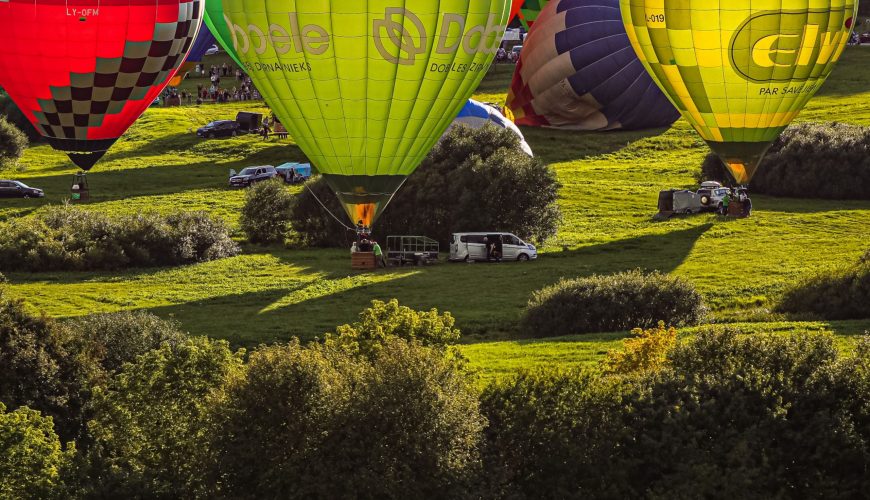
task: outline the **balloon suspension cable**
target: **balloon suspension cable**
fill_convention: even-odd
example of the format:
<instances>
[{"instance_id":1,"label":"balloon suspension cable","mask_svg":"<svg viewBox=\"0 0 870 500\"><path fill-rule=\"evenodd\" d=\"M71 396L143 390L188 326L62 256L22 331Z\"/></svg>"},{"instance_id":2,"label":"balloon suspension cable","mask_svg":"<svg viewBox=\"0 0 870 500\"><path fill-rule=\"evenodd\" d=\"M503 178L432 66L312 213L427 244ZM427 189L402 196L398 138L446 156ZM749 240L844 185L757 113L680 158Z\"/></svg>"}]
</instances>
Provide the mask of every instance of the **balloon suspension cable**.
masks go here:
<instances>
[{"instance_id":1,"label":"balloon suspension cable","mask_svg":"<svg viewBox=\"0 0 870 500\"><path fill-rule=\"evenodd\" d=\"M308 185L308 183L303 184L309 192L325 211L343 227L349 231L356 233L358 229L352 228L343 223L341 219L334 215L326 206L317 196L314 192Z\"/></svg>"}]
</instances>

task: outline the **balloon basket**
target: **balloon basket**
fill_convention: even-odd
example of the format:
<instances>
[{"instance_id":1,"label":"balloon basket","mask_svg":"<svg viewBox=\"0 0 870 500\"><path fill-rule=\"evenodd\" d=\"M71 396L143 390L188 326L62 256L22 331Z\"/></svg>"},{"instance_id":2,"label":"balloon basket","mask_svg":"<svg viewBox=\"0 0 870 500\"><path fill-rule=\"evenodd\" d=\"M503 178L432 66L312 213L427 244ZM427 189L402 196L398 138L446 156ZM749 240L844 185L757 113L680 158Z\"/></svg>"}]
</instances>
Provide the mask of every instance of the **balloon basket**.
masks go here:
<instances>
[{"instance_id":1,"label":"balloon basket","mask_svg":"<svg viewBox=\"0 0 870 500\"><path fill-rule=\"evenodd\" d=\"M71 185L71 193L70 202L77 203L88 202L90 199L90 192L86 173L80 172L75 174Z\"/></svg>"}]
</instances>

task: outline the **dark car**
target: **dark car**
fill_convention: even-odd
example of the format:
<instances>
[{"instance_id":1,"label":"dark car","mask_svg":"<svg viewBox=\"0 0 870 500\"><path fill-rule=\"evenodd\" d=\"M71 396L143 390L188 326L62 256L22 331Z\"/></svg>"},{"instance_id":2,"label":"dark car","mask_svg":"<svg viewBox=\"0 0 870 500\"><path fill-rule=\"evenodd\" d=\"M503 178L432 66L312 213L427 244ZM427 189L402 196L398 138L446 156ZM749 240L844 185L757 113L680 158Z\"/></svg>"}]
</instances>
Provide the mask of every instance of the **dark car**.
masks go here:
<instances>
[{"instance_id":1,"label":"dark car","mask_svg":"<svg viewBox=\"0 0 870 500\"><path fill-rule=\"evenodd\" d=\"M203 138L230 137L234 137L240 133L240 125L236 121L228 120L223 120L210 123L205 126L198 129L197 132L197 136Z\"/></svg>"},{"instance_id":2,"label":"dark car","mask_svg":"<svg viewBox=\"0 0 870 500\"><path fill-rule=\"evenodd\" d=\"M870 43L870 33L863 33L859 35L859 40L861 44L868 43Z\"/></svg>"},{"instance_id":3,"label":"dark car","mask_svg":"<svg viewBox=\"0 0 870 500\"><path fill-rule=\"evenodd\" d=\"M0 198L40 198L44 197L44 192L40 189L30 187L23 183L18 181L0 180Z\"/></svg>"},{"instance_id":4,"label":"dark car","mask_svg":"<svg viewBox=\"0 0 870 500\"><path fill-rule=\"evenodd\" d=\"M255 183L276 177L278 174L275 168L271 166L259 166L255 167L247 167L237 174L230 177L229 182L229 187L248 187Z\"/></svg>"}]
</instances>

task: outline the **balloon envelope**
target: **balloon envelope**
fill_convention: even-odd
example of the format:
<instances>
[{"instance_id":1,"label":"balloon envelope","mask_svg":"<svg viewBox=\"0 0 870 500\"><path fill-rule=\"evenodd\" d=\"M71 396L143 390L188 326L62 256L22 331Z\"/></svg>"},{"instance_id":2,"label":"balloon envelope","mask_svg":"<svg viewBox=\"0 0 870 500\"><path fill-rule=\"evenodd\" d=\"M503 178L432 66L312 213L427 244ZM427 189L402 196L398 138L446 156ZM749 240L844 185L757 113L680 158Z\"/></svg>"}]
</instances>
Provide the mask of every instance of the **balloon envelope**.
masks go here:
<instances>
[{"instance_id":1,"label":"balloon envelope","mask_svg":"<svg viewBox=\"0 0 870 500\"><path fill-rule=\"evenodd\" d=\"M186 73L194 69L197 64L201 62L207 51L216 43L216 39L211 33L207 26L203 26L197 35L185 61L170 82L169 86L177 87L185 77Z\"/></svg>"},{"instance_id":2,"label":"balloon envelope","mask_svg":"<svg viewBox=\"0 0 870 500\"><path fill-rule=\"evenodd\" d=\"M225 20L222 0L205 0L205 5L204 22L213 36L238 66L244 67L236 52L232 42L232 37Z\"/></svg>"},{"instance_id":3,"label":"balloon envelope","mask_svg":"<svg viewBox=\"0 0 870 500\"><path fill-rule=\"evenodd\" d=\"M619 9L619 0L552 0L545 7L529 32L520 57L506 103L518 125L587 130L640 129L668 126L679 118L679 113L657 87L634 52L624 28Z\"/></svg>"},{"instance_id":4,"label":"balloon envelope","mask_svg":"<svg viewBox=\"0 0 870 500\"><path fill-rule=\"evenodd\" d=\"M396 191L430 151L484 77L502 41L510 11L511 0L422 0L411 2L400 0L276 0L264 3L258 0L225 0L234 46L248 73L278 118L338 195L352 222L371 226Z\"/></svg>"},{"instance_id":5,"label":"balloon envelope","mask_svg":"<svg viewBox=\"0 0 870 500\"><path fill-rule=\"evenodd\" d=\"M766 0L686 0L670 3L659 0L620 0L625 26L634 48L654 79L684 116L723 161L737 182L744 185L750 181L770 144L801 110L830 74L849 38L858 3L854 0Z\"/></svg>"},{"instance_id":6,"label":"balloon envelope","mask_svg":"<svg viewBox=\"0 0 870 500\"><path fill-rule=\"evenodd\" d=\"M534 156L533 152L530 146L526 141L520 129L511 121L507 118L494 106L471 99L470 98L458 115L453 121L448 130L457 125L463 125L477 129L491 124L511 131L518 136L522 150L530 156Z\"/></svg>"},{"instance_id":7,"label":"balloon envelope","mask_svg":"<svg viewBox=\"0 0 870 500\"><path fill-rule=\"evenodd\" d=\"M538 16L550 0L525 0L520 7L518 14L520 20L523 26L528 30L535 22Z\"/></svg>"},{"instance_id":8,"label":"balloon envelope","mask_svg":"<svg viewBox=\"0 0 870 500\"><path fill-rule=\"evenodd\" d=\"M79 167L87 171L152 103L173 76L190 48L200 25L202 3L197 0L90 0L9 0L0 2L0 32L4 33L4 43L0 55L0 84L27 117L54 148L66 152Z\"/></svg>"}]
</instances>

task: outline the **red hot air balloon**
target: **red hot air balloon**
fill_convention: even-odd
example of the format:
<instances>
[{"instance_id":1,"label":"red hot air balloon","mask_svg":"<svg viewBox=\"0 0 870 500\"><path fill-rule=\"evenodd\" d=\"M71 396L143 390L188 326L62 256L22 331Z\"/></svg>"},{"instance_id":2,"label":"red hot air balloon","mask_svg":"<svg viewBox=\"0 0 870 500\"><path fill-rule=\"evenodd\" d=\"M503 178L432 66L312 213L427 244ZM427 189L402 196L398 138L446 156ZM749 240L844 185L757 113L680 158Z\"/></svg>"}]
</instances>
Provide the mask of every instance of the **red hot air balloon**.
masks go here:
<instances>
[{"instance_id":1,"label":"red hot air balloon","mask_svg":"<svg viewBox=\"0 0 870 500\"><path fill-rule=\"evenodd\" d=\"M0 85L54 148L66 152L74 163L88 171L156 98L184 60L201 24L203 0L0 0L0 31L5 35L0 55Z\"/></svg>"}]
</instances>

